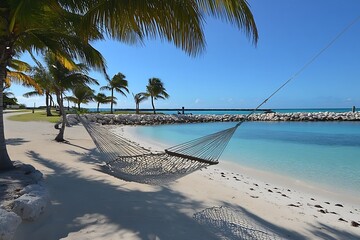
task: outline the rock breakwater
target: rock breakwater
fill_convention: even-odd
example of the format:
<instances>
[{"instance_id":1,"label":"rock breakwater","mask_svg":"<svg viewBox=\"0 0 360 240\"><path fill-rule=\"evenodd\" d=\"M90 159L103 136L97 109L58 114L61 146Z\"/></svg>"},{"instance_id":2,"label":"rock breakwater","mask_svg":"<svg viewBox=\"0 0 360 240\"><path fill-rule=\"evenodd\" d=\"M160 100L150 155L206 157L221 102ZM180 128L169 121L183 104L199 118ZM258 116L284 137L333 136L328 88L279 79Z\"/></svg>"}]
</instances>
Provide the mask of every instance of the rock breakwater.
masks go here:
<instances>
[{"instance_id":1,"label":"rock breakwater","mask_svg":"<svg viewBox=\"0 0 360 240\"><path fill-rule=\"evenodd\" d=\"M83 115L88 121L106 125L152 125L167 124L190 123L224 122L236 122L243 121L246 116L241 114L235 115L226 114L224 115L212 115L206 114L200 115L193 115L171 114L173 115L157 114L153 115L149 114L105 114L92 113ZM248 121L360 121L360 112L344 112L342 113L326 112L308 113L300 112L295 113L272 113L254 114L249 117ZM70 124L75 124L80 122L75 114L68 114L67 116Z\"/></svg>"}]
</instances>

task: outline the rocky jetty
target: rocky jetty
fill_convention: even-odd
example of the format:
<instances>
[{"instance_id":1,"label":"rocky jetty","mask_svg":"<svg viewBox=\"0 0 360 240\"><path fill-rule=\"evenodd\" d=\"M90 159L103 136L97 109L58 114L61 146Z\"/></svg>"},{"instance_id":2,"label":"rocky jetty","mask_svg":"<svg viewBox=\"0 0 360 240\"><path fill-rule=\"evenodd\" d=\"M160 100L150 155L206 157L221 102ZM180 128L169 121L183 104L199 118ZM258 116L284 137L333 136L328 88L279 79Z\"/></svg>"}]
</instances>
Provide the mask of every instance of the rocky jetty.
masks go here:
<instances>
[{"instance_id":1,"label":"rocky jetty","mask_svg":"<svg viewBox=\"0 0 360 240\"><path fill-rule=\"evenodd\" d=\"M212 115L208 114L190 115L174 114L170 115L160 114L118 114L104 114L92 113L83 115L88 121L106 125L150 125L167 124L190 123L222 122L238 122L245 119L246 115L238 114ZM249 117L248 121L360 121L360 112L345 112L341 113L327 112L306 113L302 112L298 112L294 113L270 113L254 114ZM70 124L75 124L80 122L75 114L70 114L67 116Z\"/></svg>"}]
</instances>

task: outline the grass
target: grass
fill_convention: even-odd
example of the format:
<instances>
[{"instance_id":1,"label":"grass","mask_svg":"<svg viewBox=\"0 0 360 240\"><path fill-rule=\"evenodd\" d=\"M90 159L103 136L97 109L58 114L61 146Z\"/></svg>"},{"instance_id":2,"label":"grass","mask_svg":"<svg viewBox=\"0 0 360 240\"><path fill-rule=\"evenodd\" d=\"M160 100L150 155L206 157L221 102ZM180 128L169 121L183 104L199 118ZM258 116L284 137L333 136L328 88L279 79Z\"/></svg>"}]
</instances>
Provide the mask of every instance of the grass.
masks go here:
<instances>
[{"instance_id":1,"label":"grass","mask_svg":"<svg viewBox=\"0 0 360 240\"><path fill-rule=\"evenodd\" d=\"M15 115L11 116L8 118L9 120L26 122L31 121L44 121L52 123L56 123L59 122L60 118L60 116L55 112L51 112L55 115L53 116L46 116L46 111L44 110L39 111L39 110L32 113L32 111L28 111L27 113Z\"/></svg>"}]
</instances>

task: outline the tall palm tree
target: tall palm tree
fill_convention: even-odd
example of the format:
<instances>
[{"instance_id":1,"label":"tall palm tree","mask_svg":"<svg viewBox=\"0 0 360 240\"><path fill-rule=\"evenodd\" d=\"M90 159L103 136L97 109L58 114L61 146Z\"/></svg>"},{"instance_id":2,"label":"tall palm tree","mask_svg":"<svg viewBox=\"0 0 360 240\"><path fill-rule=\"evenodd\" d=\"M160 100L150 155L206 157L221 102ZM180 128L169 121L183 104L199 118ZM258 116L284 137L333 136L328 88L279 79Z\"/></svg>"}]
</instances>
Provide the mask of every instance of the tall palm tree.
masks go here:
<instances>
[{"instance_id":1,"label":"tall palm tree","mask_svg":"<svg viewBox=\"0 0 360 240\"><path fill-rule=\"evenodd\" d=\"M88 86L87 85L79 84L80 85L76 85L75 88L72 89L73 95L74 96L65 97L65 99L70 101L78 105L78 111L82 110L81 109L81 103L85 103L84 104L88 103L93 100L95 91Z\"/></svg>"},{"instance_id":2,"label":"tall palm tree","mask_svg":"<svg viewBox=\"0 0 360 240\"><path fill-rule=\"evenodd\" d=\"M205 47L205 41L203 31L206 16L212 16L228 22L243 30L256 44L258 37L255 22L246 0L195 0L173 1L164 0L134 1L102 0L86 0L82 1L64 0L39 0L35 1L21 0L0 0L0 139L0 169L8 169L13 167L6 148L3 120L3 88L7 74L7 68L13 58L26 51L35 51L39 53L49 49L58 55L70 59L75 58L100 69L105 69L104 59L88 44L92 40L104 40L106 35L113 39L128 43L142 43L145 38L159 38L167 40L185 51L190 55L194 56L203 51Z\"/></svg>"},{"instance_id":3,"label":"tall palm tree","mask_svg":"<svg viewBox=\"0 0 360 240\"><path fill-rule=\"evenodd\" d=\"M103 93L99 93L93 97L93 100L97 102L97 112L99 112L100 103L101 104L111 103L115 98L116 100L115 96L114 99L110 96L107 96ZM116 104L116 101L113 102Z\"/></svg>"},{"instance_id":4,"label":"tall palm tree","mask_svg":"<svg viewBox=\"0 0 360 240\"><path fill-rule=\"evenodd\" d=\"M150 97L153 109L153 113L156 114L155 106L154 104L154 100L159 99L164 99L169 98L169 94L167 93L163 83L162 82L159 78L150 78L146 87L146 96Z\"/></svg>"},{"instance_id":5,"label":"tall palm tree","mask_svg":"<svg viewBox=\"0 0 360 240\"><path fill-rule=\"evenodd\" d=\"M84 86L84 84L98 84L97 80L92 78L87 75L89 68L82 64L77 64L68 66L67 64L68 62L51 52L48 52L45 57L45 61L48 66L49 71L54 81L54 91L56 95L58 104L60 108L60 112L62 115L62 122L61 127L59 133L55 138L56 141L61 142L65 141L64 136L65 128L67 120L63 102L64 98L64 93L69 90L74 89L80 85Z\"/></svg>"},{"instance_id":6,"label":"tall palm tree","mask_svg":"<svg viewBox=\"0 0 360 240\"><path fill-rule=\"evenodd\" d=\"M139 107L141 102L145 101L148 97L146 93L142 92L136 94L134 95L133 93L133 97L136 105L136 114L139 114Z\"/></svg>"},{"instance_id":7,"label":"tall palm tree","mask_svg":"<svg viewBox=\"0 0 360 240\"><path fill-rule=\"evenodd\" d=\"M50 73L42 64L38 63L39 64L38 66L33 68L31 76L36 82L42 90L41 92L37 90L33 91L26 92L26 93L22 95L25 97L41 96L45 95L45 99L46 111L47 116L52 116L51 109L51 102L53 102L52 95L54 87L54 84L53 79Z\"/></svg>"},{"instance_id":8,"label":"tall palm tree","mask_svg":"<svg viewBox=\"0 0 360 240\"><path fill-rule=\"evenodd\" d=\"M120 72L113 76L114 77L110 80L108 80L108 85L101 87L100 90L110 90L111 92L111 100L112 98L111 105L111 113L113 113L113 104L115 103L114 100L114 89L117 93L118 92L126 97L126 93L125 92L129 93L128 86L128 82L125 78L127 77Z\"/></svg>"}]
</instances>

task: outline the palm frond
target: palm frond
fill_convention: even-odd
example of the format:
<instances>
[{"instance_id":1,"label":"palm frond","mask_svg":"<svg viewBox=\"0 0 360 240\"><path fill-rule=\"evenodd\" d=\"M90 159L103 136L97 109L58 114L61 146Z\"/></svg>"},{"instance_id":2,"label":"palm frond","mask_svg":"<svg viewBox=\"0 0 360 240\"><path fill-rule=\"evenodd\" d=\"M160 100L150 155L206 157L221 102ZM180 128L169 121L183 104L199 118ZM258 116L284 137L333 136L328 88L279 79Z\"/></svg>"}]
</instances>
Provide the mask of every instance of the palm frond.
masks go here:
<instances>
[{"instance_id":1,"label":"palm frond","mask_svg":"<svg viewBox=\"0 0 360 240\"><path fill-rule=\"evenodd\" d=\"M100 89L101 91L106 90L111 90L111 87L107 86L104 86L100 87Z\"/></svg>"},{"instance_id":2,"label":"palm frond","mask_svg":"<svg viewBox=\"0 0 360 240\"><path fill-rule=\"evenodd\" d=\"M245 34L249 37L256 46L259 37L255 21L250 9L248 2L245 0L196 0L197 3L204 15L209 15L220 19L230 23L234 25L238 28L244 30Z\"/></svg>"},{"instance_id":3,"label":"palm frond","mask_svg":"<svg viewBox=\"0 0 360 240\"><path fill-rule=\"evenodd\" d=\"M24 93L23 96L27 98L35 96L43 95L41 94L37 91L32 91L30 92Z\"/></svg>"},{"instance_id":4,"label":"palm frond","mask_svg":"<svg viewBox=\"0 0 360 240\"><path fill-rule=\"evenodd\" d=\"M7 74L7 78L9 78L11 83L12 82L21 84L25 86L31 86L35 88L39 93L42 93L43 90L35 80L29 76L21 72L15 71L9 71Z\"/></svg>"},{"instance_id":5,"label":"palm frond","mask_svg":"<svg viewBox=\"0 0 360 240\"><path fill-rule=\"evenodd\" d=\"M27 63L23 61L16 59L12 59L9 64L9 67L15 70L23 72L27 72L31 70L31 66Z\"/></svg>"},{"instance_id":6,"label":"palm frond","mask_svg":"<svg viewBox=\"0 0 360 240\"><path fill-rule=\"evenodd\" d=\"M141 0L124 1L112 0L101 0L89 5L89 9L84 17L84 26L98 25L100 30L101 28L104 33L112 38L131 44L143 42L144 38L159 38L173 43L185 51L189 54L194 56L203 51L205 46L205 41L202 27L203 21L203 17L199 10L197 5L194 0L185 1Z\"/></svg>"}]
</instances>

